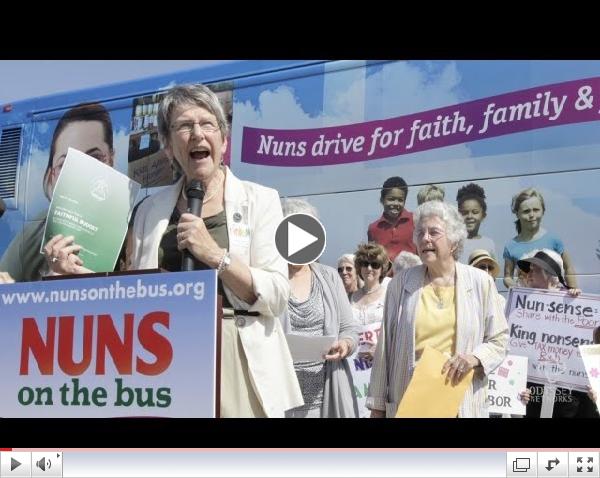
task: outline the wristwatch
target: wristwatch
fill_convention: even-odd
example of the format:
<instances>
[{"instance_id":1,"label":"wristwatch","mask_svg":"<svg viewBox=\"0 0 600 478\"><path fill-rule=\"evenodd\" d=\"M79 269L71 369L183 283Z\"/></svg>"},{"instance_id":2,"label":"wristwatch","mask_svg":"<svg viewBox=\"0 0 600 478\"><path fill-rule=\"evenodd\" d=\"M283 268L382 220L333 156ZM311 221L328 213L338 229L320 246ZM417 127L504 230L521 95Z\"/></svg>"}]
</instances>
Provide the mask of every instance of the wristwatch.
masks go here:
<instances>
[{"instance_id":1,"label":"wristwatch","mask_svg":"<svg viewBox=\"0 0 600 478\"><path fill-rule=\"evenodd\" d=\"M229 251L225 251L218 265L217 270L218 274L220 274L225 271L229 267L231 263L231 259Z\"/></svg>"}]
</instances>

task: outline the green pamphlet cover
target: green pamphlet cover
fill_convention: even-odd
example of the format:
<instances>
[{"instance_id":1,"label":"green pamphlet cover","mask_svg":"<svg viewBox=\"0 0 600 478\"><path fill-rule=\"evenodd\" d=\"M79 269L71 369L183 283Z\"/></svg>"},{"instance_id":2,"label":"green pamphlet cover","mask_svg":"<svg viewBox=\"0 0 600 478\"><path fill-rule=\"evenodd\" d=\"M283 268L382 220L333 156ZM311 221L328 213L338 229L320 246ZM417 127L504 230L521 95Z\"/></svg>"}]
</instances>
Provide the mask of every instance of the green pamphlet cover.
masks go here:
<instances>
[{"instance_id":1,"label":"green pamphlet cover","mask_svg":"<svg viewBox=\"0 0 600 478\"><path fill-rule=\"evenodd\" d=\"M50 239L58 234L75 237L75 243L82 246L79 256L83 261L83 266L95 272L113 271L127 231L128 221L140 188L139 184L118 171L90 156L73 148L69 148L62 170L55 187L47 218L41 250Z\"/></svg>"}]
</instances>

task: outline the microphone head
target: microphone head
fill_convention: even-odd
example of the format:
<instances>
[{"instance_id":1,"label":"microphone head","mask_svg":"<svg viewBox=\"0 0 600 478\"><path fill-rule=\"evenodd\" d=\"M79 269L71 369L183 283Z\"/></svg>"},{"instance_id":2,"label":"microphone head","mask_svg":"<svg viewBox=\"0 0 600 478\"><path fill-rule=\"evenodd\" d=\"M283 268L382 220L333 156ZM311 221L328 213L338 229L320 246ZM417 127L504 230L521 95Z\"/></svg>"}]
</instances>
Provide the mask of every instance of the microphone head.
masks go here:
<instances>
[{"instance_id":1,"label":"microphone head","mask_svg":"<svg viewBox=\"0 0 600 478\"><path fill-rule=\"evenodd\" d=\"M197 199L203 200L205 193L202 183L198 180L192 180L188 186L186 193L187 197Z\"/></svg>"}]
</instances>

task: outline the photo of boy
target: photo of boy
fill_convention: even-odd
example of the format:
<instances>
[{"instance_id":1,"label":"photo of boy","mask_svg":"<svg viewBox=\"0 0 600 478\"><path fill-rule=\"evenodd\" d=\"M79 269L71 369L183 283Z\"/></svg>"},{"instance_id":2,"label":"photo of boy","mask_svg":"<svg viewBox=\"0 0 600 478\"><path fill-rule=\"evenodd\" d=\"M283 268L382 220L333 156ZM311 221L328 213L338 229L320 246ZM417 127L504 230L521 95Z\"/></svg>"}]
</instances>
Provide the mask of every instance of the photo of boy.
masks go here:
<instances>
[{"instance_id":1,"label":"photo of boy","mask_svg":"<svg viewBox=\"0 0 600 478\"><path fill-rule=\"evenodd\" d=\"M408 193L408 186L404 179L400 177L394 176L385 180L382 187L380 195L380 202L383 207L383 212L381 217L369 225L368 230L368 241L372 241L381 245L385 248L390 261L393 261L398 254L402 251L407 251L412 253L416 253L416 247L412 239L414 227L413 222L413 216L411 212L405 209L405 205Z\"/></svg>"}]
</instances>

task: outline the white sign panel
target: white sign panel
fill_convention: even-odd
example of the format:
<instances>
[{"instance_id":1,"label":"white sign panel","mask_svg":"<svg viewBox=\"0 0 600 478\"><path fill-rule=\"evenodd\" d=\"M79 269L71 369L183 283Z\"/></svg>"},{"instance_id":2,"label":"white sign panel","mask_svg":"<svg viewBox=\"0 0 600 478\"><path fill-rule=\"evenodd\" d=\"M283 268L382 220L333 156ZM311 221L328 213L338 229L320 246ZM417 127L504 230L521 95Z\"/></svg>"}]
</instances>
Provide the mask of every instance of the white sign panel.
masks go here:
<instances>
[{"instance_id":1,"label":"white sign panel","mask_svg":"<svg viewBox=\"0 0 600 478\"><path fill-rule=\"evenodd\" d=\"M360 418L366 418L370 416L370 410L365 407L372 365L372 360L365 359L360 352L364 352L372 348L367 342L377 343L381 328L381 321L363 326L359 339L359 345L354 354L348 357L350 367L353 378L353 384L357 399Z\"/></svg>"},{"instance_id":2,"label":"white sign panel","mask_svg":"<svg viewBox=\"0 0 600 478\"><path fill-rule=\"evenodd\" d=\"M528 381L541 384L555 384L556 386L585 391L588 382L584 365L580 357L579 346L593 343L593 329L600 324L599 303L600 295L583 294L578 297L571 297L566 292L535 289L514 288L510 290L507 308L507 317L509 324L509 348L513 354L529 357Z\"/></svg>"},{"instance_id":3,"label":"white sign panel","mask_svg":"<svg viewBox=\"0 0 600 478\"><path fill-rule=\"evenodd\" d=\"M596 344L597 345L584 345L579 347L580 351L588 377L590 385L595 392L597 397L596 404L600 408L600 345Z\"/></svg>"},{"instance_id":4,"label":"white sign panel","mask_svg":"<svg viewBox=\"0 0 600 478\"><path fill-rule=\"evenodd\" d=\"M489 375L488 380L488 409L490 413L505 414L525 415L526 407L518 397L526 389L527 379L527 357L512 355L508 355L500 366Z\"/></svg>"}]
</instances>

